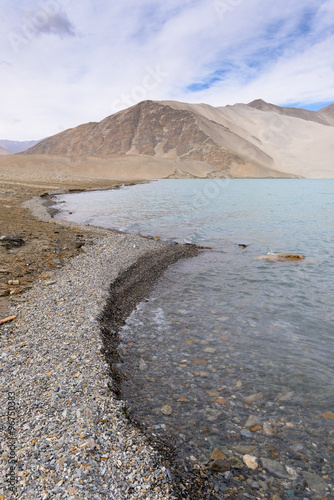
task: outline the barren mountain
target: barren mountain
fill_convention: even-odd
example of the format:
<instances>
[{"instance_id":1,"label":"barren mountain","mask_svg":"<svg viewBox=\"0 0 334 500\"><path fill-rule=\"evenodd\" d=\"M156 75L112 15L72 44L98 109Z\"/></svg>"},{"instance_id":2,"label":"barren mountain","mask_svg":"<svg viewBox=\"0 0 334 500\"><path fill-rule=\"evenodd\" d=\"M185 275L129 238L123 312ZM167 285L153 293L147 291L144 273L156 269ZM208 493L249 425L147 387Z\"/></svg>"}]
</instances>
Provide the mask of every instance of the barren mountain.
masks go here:
<instances>
[{"instance_id":1,"label":"barren mountain","mask_svg":"<svg viewBox=\"0 0 334 500\"><path fill-rule=\"evenodd\" d=\"M325 115L323 118L320 113L300 108L288 107L280 107L273 104L267 103L260 99L259 99L247 104L256 109L266 112L275 112L281 115L283 115L298 118L305 120L312 121L325 125L332 125L326 120Z\"/></svg>"},{"instance_id":2,"label":"barren mountain","mask_svg":"<svg viewBox=\"0 0 334 500\"><path fill-rule=\"evenodd\" d=\"M323 108L318 111L317 112L318 115L324 118L327 122L329 124L333 126L334 126L334 104L332 104L328 106Z\"/></svg>"},{"instance_id":3,"label":"barren mountain","mask_svg":"<svg viewBox=\"0 0 334 500\"><path fill-rule=\"evenodd\" d=\"M20 141L4 140L0 140L0 147L2 147L6 149L11 153L17 153L22 152L32 147L40 141Z\"/></svg>"},{"instance_id":4,"label":"barren mountain","mask_svg":"<svg viewBox=\"0 0 334 500\"><path fill-rule=\"evenodd\" d=\"M333 161L334 129L329 122L333 114L331 107L325 108L322 113L293 108L282 108L259 100L247 105L241 104L216 108L205 104L190 104L173 101L145 101L106 118L98 123L89 123L67 130L40 142L24 154L45 155L53 155L65 157L97 157L102 158L131 157L153 159L166 167L170 177L200 177L204 176L219 177L287 177L291 176L322 177L334 177ZM170 165L174 165L174 170L170 172Z\"/></svg>"}]
</instances>

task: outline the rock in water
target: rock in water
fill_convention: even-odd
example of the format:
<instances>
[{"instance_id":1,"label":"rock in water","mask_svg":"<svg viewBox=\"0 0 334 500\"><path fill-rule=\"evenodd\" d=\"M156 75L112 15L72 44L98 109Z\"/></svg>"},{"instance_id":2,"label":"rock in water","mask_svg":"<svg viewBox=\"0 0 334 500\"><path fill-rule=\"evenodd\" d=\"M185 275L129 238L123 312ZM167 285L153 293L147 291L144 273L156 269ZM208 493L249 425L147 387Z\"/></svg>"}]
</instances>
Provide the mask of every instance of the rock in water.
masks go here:
<instances>
[{"instance_id":1,"label":"rock in water","mask_svg":"<svg viewBox=\"0 0 334 500\"><path fill-rule=\"evenodd\" d=\"M271 252L266 255L257 257L256 260L266 260L275 262L279 262L293 260L304 260L306 255L300 254L277 253Z\"/></svg>"},{"instance_id":2,"label":"rock in water","mask_svg":"<svg viewBox=\"0 0 334 500\"><path fill-rule=\"evenodd\" d=\"M261 459L262 467L268 472L272 475L281 479L289 479L290 477L285 467L285 466L278 462L269 459L263 458Z\"/></svg>"},{"instance_id":3,"label":"rock in water","mask_svg":"<svg viewBox=\"0 0 334 500\"><path fill-rule=\"evenodd\" d=\"M260 393L254 394L244 398L243 400L246 404L250 404L261 400L263 398L263 394L261 391Z\"/></svg>"},{"instance_id":4,"label":"rock in water","mask_svg":"<svg viewBox=\"0 0 334 500\"><path fill-rule=\"evenodd\" d=\"M171 407L172 406L166 405L161 408L161 412L165 415L167 415L167 416L172 414L173 411Z\"/></svg>"},{"instance_id":5,"label":"rock in water","mask_svg":"<svg viewBox=\"0 0 334 500\"><path fill-rule=\"evenodd\" d=\"M325 419L334 420L334 413L330 411L329 411L325 413L324 412L323 417Z\"/></svg>"},{"instance_id":6,"label":"rock in water","mask_svg":"<svg viewBox=\"0 0 334 500\"><path fill-rule=\"evenodd\" d=\"M219 458L215 459L211 465L210 464L209 470L213 472L223 472L230 471L231 467L230 463L226 460L222 458Z\"/></svg>"},{"instance_id":7,"label":"rock in water","mask_svg":"<svg viewBox=\"0 0 334 500\"><path fill-rule=\"evenodd\" d=\"M139 364L139 368L142 372L143 371L147 370L148 366L144 359L141 358Z\"/></svg>"},{"instance_id":8,"label":"rock in water","mask_svg":"<svg viewBox=\"0 0 334 500\"><path fill-rule=\"evenodd\" d=\"M307 482L308 487L314 492L320 495L321 495L325 494L327 487L327 482L323 479L314 474L307 472L303 472L303 476L304 478Z\"/></svg>"},{"instance_id":9,"label":"rock in water","mask_svg":"<svg viewBox=\"0 0 334 500\"><path fill-rule=\"evenodd\" d=\"M243 461L246 465L249 468L253 470L257 469L258 465L257 457L247 454L243 456Z\"/></svg>"}]
</instances>

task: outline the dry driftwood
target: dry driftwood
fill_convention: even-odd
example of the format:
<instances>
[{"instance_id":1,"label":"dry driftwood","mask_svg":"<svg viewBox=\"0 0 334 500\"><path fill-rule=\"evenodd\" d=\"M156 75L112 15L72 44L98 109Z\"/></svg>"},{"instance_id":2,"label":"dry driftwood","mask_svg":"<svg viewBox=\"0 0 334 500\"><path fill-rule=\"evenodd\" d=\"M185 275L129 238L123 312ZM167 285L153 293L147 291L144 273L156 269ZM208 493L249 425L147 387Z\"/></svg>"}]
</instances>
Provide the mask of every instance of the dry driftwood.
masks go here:
<instances>
[{"instance_id":1,"label":"dry driftwood","mask_svg":"<svg viewBox=\"0 0 334 500\"><path fill-rule=\"evenodd\" d=\"M0 325L13 320L16 319L16 316L12 316L8 317L4 319L0 320Z\"/></svg>"}]
</instances>

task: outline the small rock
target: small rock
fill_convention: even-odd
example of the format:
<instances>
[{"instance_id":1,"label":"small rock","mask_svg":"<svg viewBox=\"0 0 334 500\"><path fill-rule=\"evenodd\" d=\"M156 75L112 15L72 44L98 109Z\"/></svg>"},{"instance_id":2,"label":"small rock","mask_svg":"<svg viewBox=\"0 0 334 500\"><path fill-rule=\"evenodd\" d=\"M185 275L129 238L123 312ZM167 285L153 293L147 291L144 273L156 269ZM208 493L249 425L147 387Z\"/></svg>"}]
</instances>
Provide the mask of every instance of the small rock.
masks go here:
<instances>
[{"instance_id":1,"label":"small rock","mask_svg":"<svg viewBox=\"0 0 334 500\"><path fill-rule=\"evenodd\" d=\"M265 422L263 425L263 431L266 436L272 436L273 434L273 430L272 426L269 422Z\"/></svg>"},{"instance_id":2,"label":"small rock","mask_svg":"<svg viewBox=\"0 0 334 500\"><path fill-rule=\"evenodd\" d=\"M165 415L169 416L170 415L173 413L173 410L171 406L167 405L166 405L161 408L161 412Z\"/></svg>"},{"instance_id":3,"label":"small rock","mask_svg":"<svg viewBox=\"0 0 334 500\"><path fill-rule=\"evenodd\" d=\"M206 390L205 392L211 397L219 397L220 395L220 393L216 390Z\"/></svg>"},{"instance_id":4,"label":"small rock","mask_svg":"<svg viewBox=\"0 0 334 500\"><path fill-rule=\"evenodd\" d=\"M334 420L334 413L330 411L329 411L325 413L324 412L323 417L325 419Z\"/></svg>"},{"instance_id":5,"label":"small rock","mask_svg":"<svg viewBox=\"0 0 334 500\"><path fill-rule=\"evenodd\" d=\"M0 245L4 246L7 250L16 247L21 247L25 243L24 239L18 236L5 236L5 235L0 237Z\"/></svg>"},{"instance_id":6,"label":"small rock","mask_svg":"<svg viewBox=\"0 0 334 500\"><path fill-rule=\"evenodd\" d=\"M298 474L296 470L293 468L287 465L286 464L286 469L292 480L296 480L298 478Z\"/></svg>"},{"instance_id":7,"label":"small rock","mask_svg":"<svg viewBox=\"0 0 334 500\"><path fill-rule=\"evenodd\" d=\"M248 454L247 454L243 456L243 461L249 469L256 470L258 466L258 462L256 457Z\"/></svg>"},{"instance_id":8,"label":"small rock","mask_svg":"<svg viewBox=\"0 0 334 500\"><path fill-rule=\"evenodd\" d=\"M233 448L237 451L237 452L243 455L251 455L257 448L257 446L253 445L248 446L246 445L238 445Z\"/></svg>"},{"instance_id":9,"label":"small rock","mask_svg":"<svg viewBox=\"0 0 334 500\"><path fill-rule=\"evenodd\" d=\"M47 280L46 282L45 280L45 285L52 285L58 282L55 280Z\"/></svg>"},{"instance_id":10,"label":"small rock","mask_svg":"<svg viewBox=\"0 0 334 500\"><path fill-rule=\"evenodd\" d=\"M223 472L230 471L231 467L230 463L226 460L222 458L219 458L215 459L211 465L210 464L209 470L213 472Z\"/></svg>"},{"instance_id":11,"label":"small rock","mask_svg":"<svg viewBox=\"0 0 334 500\"><path fill-rule=\"evenodd\" d=\"M231 468L236 469L242 469L244 466L242 462L236 457L232 457L228 459L228 461L230 464Z\"/></svg>"},{"instance_id":12,"label":"small rock","mask_svg":"<svg viewBox=\"0 0 334 500\"><path fill-rule=\"evenodd\" d=\"M210 460L215 460L219 458L221 459L225 459L226 458L224 453L220 450L217 448L215 448L210 457Z\"/></svg>"},{"instance_id":13,"label":"small rock","mask_svg":"<svg viewBox=\"0 0 334 500\"><path fill-rule=\"evenodd\" d=\"M139 368L142 372L143 371L147 370L148 366L144 359L141 358L139 364Z\"/></svg>"},{"instance_id":14,"label":"small rock","mask_svg":"<svg viewBox=\"0 0 334 500\"><path fill-rule=\"evenodd\" d=\"M251 478L246 481L249 486L254 489L260 489L261 487L261 486L258 482L253 480L253 478L252 480Z\"/></svg>"},{"instance_id":15,"label":"small rock","mask_svg":"<svg viewBox=\"0 0 334 500\"><path fill-rule=\"evenodd\" d=\"M327 482L318 476L314 474L307 472L303 472L303 476L304 478L307 482L308 487L314 492L320 495L321 495L325 494L327 487Z\"/></svg>"},{"instance_id":16,"label":"small rock","mask_svg":"<svg viewBox=\"0 0 334 500\"><path fill-rule=\"evenodd\" d=\"M99 448L99 444L98 446L96 442L95 442L93 438L89 438L89 439L84 442L84 443L80 445L80 448L86 448L92 451L97 448Z\"/></svg>"},{"instance_id":17,"label":"small rock","mask_svg":"<svg viewBox=\"0 0 334 500\"><path fill-rule=\"evenodd\" d=\"M261 392L256 394L254 394L246 397L242 400L247 404L250 404L261 400L262 398L263 400L263 393Z\"/></svg>"},{"instance_id":18,"label":"small rock","mask_svg":"<svg viewBox=\"0 0 334 500\"><path fill-rule=\"evenodd\" d=\"M261 461L262 467L267 470L270 474L281 479L289 479L290 477L284 465L276 461L271 460L266 458L262 458Z\"/></svg>"},{"instance_id":19,"label":"small rock","mask_svg":"<svg viewBox=\"0 0 334 500\"><path fill-rule=\"evenodd\" d=\"M181 402L188 402L188 399L184 396L182 396L176 401Z\"/></svg>"},{"instance_id":20,"label":"small rock","mask_svg":"<svg viewBox=\"0 0 334 500\"><path fill-rule=\"evenodd\" d=\"M295 393L293 392L295 391L289 391L291 392L284 393L279 395L278 400L279 401L283 402L288 401L292 399Z\"/></svg>"},{"instance_id":21,"label":"small rock","mask_svg":"<svg viewBox=\"0 0 334 500\"><path fill-rule=\"evenodd\" d=\"M218 398L214 401L214 402L220 405L225 405L227 402L227 400L223 399L225 398L220 397Z\"/></svg>"},{"instance_id":22,"label":"small rock","mask_svg":"<svg viewBox=\"0 0 334 500\"><path fill-rule=\"evenodd\" d=\"M244 426L246 428L250 428L255 426L259 424L259 417L252 415L250 415L247 420Z\"/></svg>"},{"instance_id":23,"label":"small rock","mask_svg":"<svg viewBox=\"0 0 334 500\"><path fill-rule=\"evenodd\" d=\"M246 438L252 438L253 436L251 432L249 431L242 431L241 430L240 435Z\"/></svg>"},{"instance_id":24,"label":"small rock","mask_svg":"<svg viewBox=\"0 0 334 500\"><path fill-rule=\"evenodd\" d=\"M263 429L262 428L260 425L255 425L251 427L250 426L250 431L253 432L257 432Z\"/></svg>"},{"instance_id":25,"label":"small rock","mask_svg":"<svg viewBox=\"0 0 334 500\"><path fill-rule=\"evenodd\" d=\"M202 358L193 357L189 359L194 363L198 365L203 366L207 364L207 361L206 360Z\"/></svg>"}]
</instances>

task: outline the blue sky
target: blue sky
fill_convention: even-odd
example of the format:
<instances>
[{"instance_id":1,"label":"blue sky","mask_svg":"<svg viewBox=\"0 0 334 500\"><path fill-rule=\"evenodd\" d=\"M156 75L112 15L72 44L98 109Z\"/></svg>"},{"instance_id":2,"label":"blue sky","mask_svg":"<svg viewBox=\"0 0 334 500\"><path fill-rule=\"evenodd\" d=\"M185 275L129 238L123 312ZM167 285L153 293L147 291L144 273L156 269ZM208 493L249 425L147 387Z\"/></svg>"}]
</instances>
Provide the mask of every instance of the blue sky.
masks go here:
<instances>
[{"instance_id":1,"label":"blue sky","mask_svg":"<svg viewBox=\"0 0 334 500\"><path fill-rule=\"evenodd\" d=\"M241 102L246 103L259 98L278 105L303 107L317 109L334 102L334 0L282 0L275 2L260 0L143 0L139 1L91 0L3 0L0 16L1 37L0 52L0 139L23 140L38 139L89 121L98 121L111 114L145 99L202 102L219 106Z\"/></svg>"}]
</instances>

